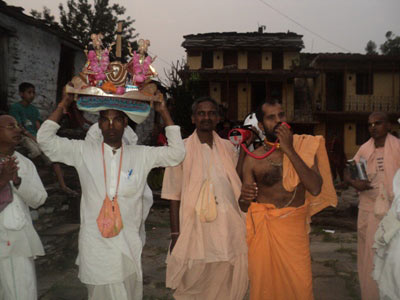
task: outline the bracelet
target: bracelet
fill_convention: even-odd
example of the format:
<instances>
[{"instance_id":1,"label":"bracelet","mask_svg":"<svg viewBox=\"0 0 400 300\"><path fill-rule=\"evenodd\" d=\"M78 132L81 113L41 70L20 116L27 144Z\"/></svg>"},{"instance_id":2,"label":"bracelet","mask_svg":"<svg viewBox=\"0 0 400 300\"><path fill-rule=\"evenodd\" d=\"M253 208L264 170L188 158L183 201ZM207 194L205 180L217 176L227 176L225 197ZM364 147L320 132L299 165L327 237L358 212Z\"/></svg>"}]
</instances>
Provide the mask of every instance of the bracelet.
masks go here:
<instances>
[{"instance_id":1,"label":"bracelet","mask_svg":"<svg viewBox=\"0 0 400 300\"><path fill-rule=\"evenodd\" d=\"M171 236L175 235L179 235L181 233L177 232L171 232L170 234Z\"/></svg>"}]
</instances>

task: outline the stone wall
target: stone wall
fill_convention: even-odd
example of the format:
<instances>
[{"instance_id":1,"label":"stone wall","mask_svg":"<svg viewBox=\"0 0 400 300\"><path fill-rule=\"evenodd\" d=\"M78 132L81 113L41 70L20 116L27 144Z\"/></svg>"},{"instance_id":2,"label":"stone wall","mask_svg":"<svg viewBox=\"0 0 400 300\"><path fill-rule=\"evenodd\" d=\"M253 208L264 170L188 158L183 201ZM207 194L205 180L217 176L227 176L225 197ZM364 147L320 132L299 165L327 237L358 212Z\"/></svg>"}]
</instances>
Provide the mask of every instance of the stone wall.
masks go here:
<instances>
[{"instance_id":1,"label":"stone wall","mask_svg":"<svg viewBox=\"0 0 400 300\"><path fill-rule=\"evenodd\" d=\"M14 29L14 34L8 38L8 57L4 58L8 65L7 69L8 85L7 89L8 95L8 105L19 101L18 85L22 82L30 82L35 85L36 91L36 97L33 104L38 107L42 115L42 118L46 118L53 108L56 100L58 68L59 68L61 44L76 49L75 61L74 64L75 71L81 69L85 62L85 58L84 53L75 46L64 40L58 36L38 27L26 23L0 12L1 24L6 25L8 29Z\"/></svg>"}]
</instances>

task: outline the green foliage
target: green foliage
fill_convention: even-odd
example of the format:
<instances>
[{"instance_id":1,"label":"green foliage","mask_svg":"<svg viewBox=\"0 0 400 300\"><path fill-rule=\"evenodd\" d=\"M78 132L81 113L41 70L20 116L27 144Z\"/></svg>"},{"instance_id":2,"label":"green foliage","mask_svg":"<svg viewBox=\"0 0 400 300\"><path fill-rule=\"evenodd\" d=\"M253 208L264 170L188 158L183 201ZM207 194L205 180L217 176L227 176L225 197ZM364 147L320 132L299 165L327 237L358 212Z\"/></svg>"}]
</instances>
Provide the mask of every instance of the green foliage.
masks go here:
<instances>
[{"instance_id":1,"label":"green foliage","mask_svg":"<svg viewBox=\"0 0 400 300\"><path fill-rule=\"evenodd\" d=\"M126 11L125 7L118 4L111 5L108 0L68 0L65 7L62 3L59 4L60 18L60 27L72 37L78 40L84 46L89 45L91 40L89 36L93 33L102 33L104 36L103 42L105 46L109 45L116 40L117 21L123 21L122 30L122 56L124 57L128 54L127 43L131 43L133 48L138 48L135 39L138 35L134 33L135 30L133 26L134 20L129 17L122 17ZM51 25L57 24L49 9L44 7L42 13L32 10L31 13L33 17L40 19Z\"/></svg>"},{"instance_id":2,"label":"green foliage","mask_svg":"<svg viewBox=\"0 0 400 300\"><path fill-rule=\"evenodd\" d=\"M366 54L371 55L376 55L379 53L376 51L377 47L376 43L371 40L369 40L365 48Z\"/></svg>"},{"instance_id":3,"label":"green foliage","mask_svg":"<svg viewBox=\"0 0 400 300\"><path fill-rule=\"evenodd\" d=\"M400 55L400 36L396 36L393 32L389 31L385 34L386 40L382 45L381 43L380 48L381 54L386 55ZM376 43L370 40L367 44L365 48L366 54L378 54L376 50L377 47Z\"/></svg>"},{"instance_id":4,"label":"green foliage","mask_svg":"<svg viewBox=\"0 0 400 300\"><path fill-rule=\"evenodd\" d=\"M55 21L55 17L51 14L51 10L45 6L43 7L43 11L41 12L35 10L31 10L31 14L34 18L43 20L45 23L51 26L53 25L55 26L59 26L57 22Z\"/></svg>"},{"instance_id":5,"label":"green foliage","mask_svg":"<svg viewBox=\"0 0 400 300\"><path fill-rule=\"evenodd\" d=\"M390 31L388 31L385 36L386 37L386 41L380 46L380 51L381 49L382 54L387 55L400 55L400 36L397 36Z\"/></svg>"},{"instance_id":6,"label":"green foliage","mask_svg":"<svg viewBox=\"0 0 400 300\"><path fill-rule=\"evenodd\" d=\"M169 81L168 93L171 95L173 103L173 118L176 124L181 126L182 130L182 134L185 138L192 133L194 129L191 119L191 107L193 103L197 98L208 95L201 84L200 78L198 73L191 73L191 76L183 77L188 73L183 72L185 67L185 61L177 61L176 64L172 64L170 72L166 75Z\"/></svg>"}]
</instances>

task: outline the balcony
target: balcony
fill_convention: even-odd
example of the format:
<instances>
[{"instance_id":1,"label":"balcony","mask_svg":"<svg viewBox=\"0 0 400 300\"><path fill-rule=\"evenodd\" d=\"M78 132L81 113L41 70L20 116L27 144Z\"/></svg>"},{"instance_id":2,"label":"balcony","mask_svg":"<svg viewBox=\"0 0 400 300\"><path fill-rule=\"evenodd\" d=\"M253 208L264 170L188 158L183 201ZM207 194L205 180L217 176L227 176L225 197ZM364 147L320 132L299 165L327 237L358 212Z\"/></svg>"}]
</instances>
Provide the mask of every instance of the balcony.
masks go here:
<instances>
[{"instance_id":1,"label":"balcony","mask_svg":"<svg viewBox=\"0 0 400 300\"><path fill-rule=\"evenodd\" d=\"M345 112L363 112L367 113L377 111L385 112L390 113L396 113L400 111L400 97L386 96L359 95L353 95L351 96L347 96L346 99L344 109Z\"/></svg>"}]
</instances>

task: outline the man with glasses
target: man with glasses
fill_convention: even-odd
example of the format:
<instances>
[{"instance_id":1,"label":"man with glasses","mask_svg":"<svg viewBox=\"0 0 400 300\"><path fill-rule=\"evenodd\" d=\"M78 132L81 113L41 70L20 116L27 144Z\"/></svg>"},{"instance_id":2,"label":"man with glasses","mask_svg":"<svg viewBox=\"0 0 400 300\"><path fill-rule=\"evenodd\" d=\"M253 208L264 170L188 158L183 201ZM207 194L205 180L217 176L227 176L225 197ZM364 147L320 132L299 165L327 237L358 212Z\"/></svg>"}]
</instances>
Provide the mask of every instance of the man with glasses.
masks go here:
<instances>
[{"instance_id":1,"label":"man with glasses","mask_svg":"<svg viewBox=\"0 0 400 300\"><path fill-rule=\"evenodd\" d=\"M238 205L241 183L236 168L238 157L232 144L227 140L220 138L214 130L219 121L218 106L215 100L205 97L196 100L192 106L192 122L196 127L194 133L185 140L186 156L182 164L172 168L167 168L165 172L161 197L170 201L171 235L172 240L167 262L166 286L175 290L174 298L178 300L200 299L215 300L243 300L248 286L246 233L245 218Z\"/></svg>"},{"instance_id":2,"label":"man with glasses","mask_svg":"<svg viewBox=\"0 0 400 300\"><path fill-rule=\"evenodd\" d=\"M350 178L349 171L345 175L346 181L359 192L359 208L357 229L358 231L358 272L360 283L362 299L379 299L379 295L377 285L372 276L374 251L372 247L374 242L374 236L381 220L389 209L393 198L393 180L395 173L400 167L400 140L389 133L390 126L387 114L380 112L373 112L368 119L368 127L371 138L361 146L354 158L357 163L361 160L366 161L367 168L366 169L368 180L363 180Z\"/></svg>"},{"instance_id":3,"label":"man with glasses","mask_svg":"<svg viewBox=\"0 0 400 300\"><path fill-rule=\"evenodd\" d=\"M45 190L33 163L27 158L15 151L15 147L21 142L22 132L17 122L11 115L0 115L0 122L0 299L15 300L37 300L37 292L34 257L44 255L44 250L41 242L32 224L29 207L36 208L43 204L47 198L47 194Z\"/></svg>"}]
</instances>

